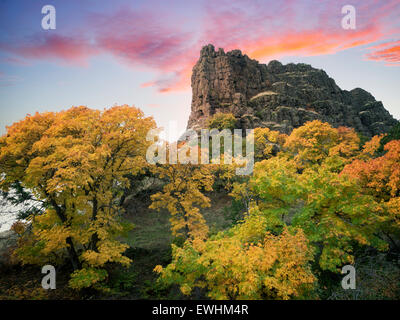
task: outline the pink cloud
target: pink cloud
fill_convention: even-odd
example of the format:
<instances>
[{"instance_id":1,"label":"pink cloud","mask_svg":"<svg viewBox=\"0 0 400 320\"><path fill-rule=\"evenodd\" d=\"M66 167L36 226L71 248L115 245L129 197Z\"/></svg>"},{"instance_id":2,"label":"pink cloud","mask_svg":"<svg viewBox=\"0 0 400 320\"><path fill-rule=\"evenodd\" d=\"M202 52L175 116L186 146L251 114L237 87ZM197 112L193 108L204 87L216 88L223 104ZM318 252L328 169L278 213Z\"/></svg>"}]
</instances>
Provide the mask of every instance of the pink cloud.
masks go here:
<instances>
[{"instance_id":1,"label":"pink cloud","mask_svg":"<svg viewBox=\"0 0 400 320\"><path fill-rule=\"evenodd\" d=\"M128 8L124 8L112 14L97 14L90 17L91 25L96 43L97 48L102 51L113 55L132 65L143 65L155 68L161 68L165 71L174 71L181 66L180 60L188 50L193 37L191 33L180 29L178 24L171 25L164 22L162 13L142 11L142 12L133 11Z\"/></svg>"},{"instance_id":2,"label":"pink cloud","mask_svg":"<svg viewBox=\"0 0 400 320\"><path fill-rule=\"evenodd\" d=\"M112 14L96 14L90 16L90 25L96 41L96 45L99 50L115 57L124 63L137 68L149 68L159 74L155 80L142 84L142 87L156 87L160 93L172 90L179 90L187 87L188 66L192 66L196 58L196 53L193 49L194 37L193 31L181 28L183 25L175 22L182 20L177 17L170 22L166 20L165 13L152 10L133 11L129 8L125 7Z\"/></svg>"},{"instance_id":3,"label":"pink cloud","mask_svg":"<svg viewBox=\"0 0 400 320\"><path fill-rule=\"evenodd\" d=\"M322 2L284 0L275 2L266 2L243 0L221 0L217 2L209 0L204 4L204 11L199 13L201 20L195 26L182 22L183 17L173 11L164 12L158 11L153 7L134 10L124 7L112 13L90 14L86 20L87 26L78 30L84 31L83 36L42 33L16 46L0 44L0 50L15 54L11 59L51 60L69 64L86 65L91 57L100 54L108 54L130 67L155 71L158 75L154 80L142 84L142 87L155 87L161 92L167 92L189 88L192 68L198 58L201 46L211 43L228 51L239 48L251 58L262 60L278 59L284 56L304 56L333 54L347 49L369 45L372 51L366 55L367 60L382 61L391 66L399 64L399 45L396 41L380 46L374 46L375 42L387 40L391 35L400 33L395 23L400 13L399 0L392 0L384 3L372 0L353 1L357 14L357 30L344 30L341 26L341 8L343 4L333 0Z\"/></svg>"},{"instance_id":4,"label":"pink cloud","mask_svg":"<svg viewBox=\"0 0 400 320\"><path fill-rule=\"evenodd\" d=\"M38 35L32 37L25 43L16 46L5 44L0 44L0 49L7 52L15 54L19 57L27 59L42 60L53 60L69 64L86 65L88 58L99 53L98 49L91 45L87 39L76 37L64 36L57 34L42 33L40 36Z\"/></svg>"},{"instance_id":5,"label":"pink cloud","mask_svg":"<svg viewBox=\"0 0 400 320\"><path fill-rule=\"evenodd\" d=\"M258 2L242 0L244 1L233 1L233 5L220 6L216 8L210 3L204 23L206 27L203 37L204 41L212 43L217 47L222 47L228 50L239 48L253 58L259 59L278 58L283 56L298 55L308 56L313 55L330 54L362 45L371 44L385 36L386 31L382 19L393 13L394 7L386 5L384 9L374 8L376 16L368 12L374 2L367 1L360 2L356 7L357 15L360 19L355 30L344 30L341 26L341 5L334 1L327 1L319 4L303 1L295 2L286 0L278 3L276 7L262 10ZM239 5L245 7L243 11L238 10ZM293 11L300 6L302 10ZM269 17L272 10L274 17ZM278 26L275 21L279 21ZM370 6L365 5L369 2Z\"/></svg>"}]
</instances>

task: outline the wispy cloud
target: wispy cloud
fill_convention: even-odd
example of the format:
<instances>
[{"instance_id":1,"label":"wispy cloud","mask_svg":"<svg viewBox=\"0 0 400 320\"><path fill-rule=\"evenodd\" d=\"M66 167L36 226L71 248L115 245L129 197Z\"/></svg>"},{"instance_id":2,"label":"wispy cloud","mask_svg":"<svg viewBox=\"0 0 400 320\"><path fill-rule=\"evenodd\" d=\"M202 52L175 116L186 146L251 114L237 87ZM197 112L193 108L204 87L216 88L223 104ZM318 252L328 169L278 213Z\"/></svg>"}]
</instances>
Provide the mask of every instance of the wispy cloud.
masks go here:
<instances>
[{"instance_id":1,"label":"wispy cloud","mask_svg":"<svg viewBox=\"0 0 400 320\"><path fill-rule=\"evenodd\" d=\"M26 59L43 60L53 60L55 61L69 64L86 65L89 58L94 55L99 53L99 50L86 39L76 36L64 36L59 34L45 33L41 33L30 37L23 42L16 45L14 44L0 44L0 50L17 55L17 60L19 56Z\"/></svg>"},{"instance_id":2,"label":"wispy cloud","mask_svg":"<svg viewBox=\"0 0 400 320\"><path fill-rule=\"evenodd\" d=\"M229 49L239 48L253 58L262 59L296 55L304 56L330 54L358 46L370 44L383 39L388 32L392 32L393 28L387 28L387 17L393 14L394 9L400 15L400 7L386 5L382 8L375 8L377 1L359 1L356 10L358 19L356 30L344 30L341 26L341 5L336 1L315 2L309 1L291 1L285 0L275 4L270 10L262 10L258 1L244 1L234 1L233 5L220 6L216 8L210 4L207 9L204 24L206 25L203 40L213 43L218 47ZM376 15L370 13L372 8ZM391 1L393 5L399 1ZM241 6L246 9L240 11Z\"/></svg>"},{"instance_id":3,"label":"wispy cloud","mask_svg":"<svg viewBox=\"0 0 400 320\"><path fill-rule=\"evenodd\" d=\"M146 11L138 12L130 10L128 7L111 14L98 14L90 16L90 21L94 36L97 49L102 52L110 54L129 66L150 68L160 74L159 78L153 81L143 84L143 87L156 86L160 92L164 92L168 91L172 88L178 89L183 87L182 83L182 79L187 73L187 66L194 62L193 50L194 34L190 31L181 29L181 25L177 23L165 23L162 12ZM106 29L103 25L107 25Z\"/></svg>"},{"instance_id":4,"label":"wispy cloud","mask_svg":"<svg viewBox=\"0 0 400 320\"><path fill-rule=\"evenodd\" d=\"M8 75L3 72L0 72L0 87L7 87L15 85L18 82L23 80L19 77L18 76Z\"/></svg>"},{"instance_id":5,"label":"wispy cloud","mask_svg":"<svg viewBox=\"0 0 400 320\"><path fill-rule=\"evenodd\" d=\"M387 42L375 46L369 47L374 51L366 55L367 58L371 60L379 61L383 61L385 62L387 66L400 66L400 40L395 41Z\"/></svg>"},{"instance_id":6,"label":"wispy cloud","mask_svg":"<svg viewBox=\"0 0 400 320\"><path fill-rule=\"evenodd\" d=\"M1 60L3 63L16 65L23 66L27 66L31 64L26 60L15 57L6 57L8 58L4 58Z\"/></svg>"},{"instance_id":7,"label":"wispy cloud","mask_svg":"<svg viewBox=\"0 0 400 320\"><path fill-rule=\"evenodd\" d=\"M183 15L172 10L163 13L153 3L151 8L142 7L134 10L125 6L114 12L95 13L89 14L78 34L42 33L26 38L16 45L0 43L0 50L13 55L8 59L41 60L52 60L66 64L87 65L91 57L101 54L108 54L130 67L150 69L158 74L157 78L142 85L144 87L156 87L161 93L189 88L191 70L198 57L201 46L210 43L228 50L239 48L252 58L263 60L295 55L304 56L332 54L348 49L362 46L366 52L365 58L374 61L382 61L388 65L395 66L399 65L399 42L387 40L397 38L400 33L396 20L400 14L400 4L398 0L392 0L385 2L370 0L354 0L353 4L357 11L357 30L344 30L341 26L341 3L334 0L324 1L296 1L290 0L276 1L222 0L216 1L205 0L201 12L196 12L200 20L195 26L181 22ZM194 13L187 10L185 19ZM383 40L385 44L375 45Z\"/></svg>"}]
</instances>

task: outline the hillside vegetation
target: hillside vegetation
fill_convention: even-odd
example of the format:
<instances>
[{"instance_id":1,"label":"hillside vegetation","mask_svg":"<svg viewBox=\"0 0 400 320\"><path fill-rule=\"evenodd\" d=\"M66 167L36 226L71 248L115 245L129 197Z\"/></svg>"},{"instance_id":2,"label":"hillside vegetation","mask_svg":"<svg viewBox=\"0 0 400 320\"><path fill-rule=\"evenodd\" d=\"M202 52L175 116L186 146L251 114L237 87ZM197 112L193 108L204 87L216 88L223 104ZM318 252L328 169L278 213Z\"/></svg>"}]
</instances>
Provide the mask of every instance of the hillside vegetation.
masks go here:
<instances>
[{"instance_id":1,"label":"hillside vegetation","mask_svg":"<svg viewBox=\"0 0 400 320\"><path fill-rule=\"evenodd\" d=\"M347 127L334 128L329 124L315 119L295 129L288 135L266 128L254 128L255 160L254 172L248 176L235 175L236 164L150 164L145 157L151 142L146 140L147 131L156 128L155 120L145 116L139 109L127 106L116 106L104 111L92 110L86 107L76 107L57 113L38 113L12 125L0 140L0 188L4 196L21 194L37 204L28 212L24 212L12 228L18 236L17 245L10 249L8 263L1 267L0 299L87 299L91 298L176 299L400 299L400 142L396 128L389 133L366 139ZM47 264L55 265L57 272L57 290L42 290L40 267ZM356 267L357 287L351 291L341 288L342 267L349 264ZM219 114L208 120L209 128L233 129L235 123L233 114ZM204 150L198 149L199 157Z\"/></svg>"}]
</instances>

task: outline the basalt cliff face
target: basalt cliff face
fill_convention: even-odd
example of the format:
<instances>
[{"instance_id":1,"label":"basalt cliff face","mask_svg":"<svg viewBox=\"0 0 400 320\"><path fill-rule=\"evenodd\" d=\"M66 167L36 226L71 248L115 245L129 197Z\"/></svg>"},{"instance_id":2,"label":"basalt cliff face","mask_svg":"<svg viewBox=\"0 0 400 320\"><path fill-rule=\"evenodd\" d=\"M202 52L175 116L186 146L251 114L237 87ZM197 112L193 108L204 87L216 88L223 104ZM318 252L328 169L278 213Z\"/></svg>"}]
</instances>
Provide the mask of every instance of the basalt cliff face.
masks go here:
<instances>
[{"instance_id":1,"label":"basalt cliff face","mask_svg":"<svg viewBox=\"0 0 400 320\"><path fill-rule=\"evenodd\" d=\"M242 54L240 50L235 50L225 53L223 49L215 50L214 46L208 45L202 48L199 59L194 67L191 80L192 88L192 97L191 112L188 124L188 129L196 129L205 128L209 117L218 112L234 114L238 121L238 128L248 129L258 127L265 127L287 133L309 121L317 119L328 122L335 127L342 126L351 127L366 136L371 136L388 131L397 122L384 107L380 101L376 101L372 95L363 89L357 88L350 91L342 90L337 86L334 80L327 75L325 71L314 68L306 64L295 64L291 63L284 65L274 60L265 65Z\"/></svg>"}]
</instances>

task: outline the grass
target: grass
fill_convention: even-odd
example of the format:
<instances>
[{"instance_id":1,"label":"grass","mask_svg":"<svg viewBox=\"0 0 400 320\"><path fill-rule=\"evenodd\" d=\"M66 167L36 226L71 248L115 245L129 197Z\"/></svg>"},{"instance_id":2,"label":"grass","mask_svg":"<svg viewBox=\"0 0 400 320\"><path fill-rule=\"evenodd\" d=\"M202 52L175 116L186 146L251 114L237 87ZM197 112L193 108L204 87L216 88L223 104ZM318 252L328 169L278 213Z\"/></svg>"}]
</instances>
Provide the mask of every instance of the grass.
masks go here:
<instances>
[{"instance_id":1,"label":"grass","mask_svg":"<svg viewBox=\"0 0 400 320\"><path fill-rule=\"evenodd\" d=\"M141 197L136 195L126 207L126 219L136 225L123 240L131 247L124 253L132 260L132 264L127 268L117 265L111 265L107 268L109 272L108 284L112 293L91 292L81 293L74 291L68 287L69 276L72 271L68 263L57 268L57 290L45 291L41 288L41 280L43 276L39 266L24 266L16 265L0 269L0 300L13 298L18 299L128 299L189 299L182 294L177 286L167 287L163 286L157 282L158 275L153 272L154 267L160 264L165 266L171 262L171 246L172 238L170 226L170 213L165 209L158 211L147 208L151 202L148 196ZM211 200L211 207L201 209L212 234L228 227L232 224L232 220L226 213L226 207L231 206L231 198L222 192L214 192L207 195Z\"/></svg>"},{"instance_id":2,"label":"grass","mask_svg":"<svg viewBox=\"0 0 400 320\"><path fill-rule=\"evenodd\" d=\"M277 95L277 93L272 91L266 91L262 92L254 96L249 100L252 101L260 97L268 95Z\"/></svg>"},{"instance_id":3,"label":"grass","mask_svg":"<svg viewBox=\"0 0 400 320\"><path fill-rule=\"evenodd\" d=\"M147 208L151 203L149 199L139 199L134 202L130 203L127 209L127 219L135 225L134 229L130 231L128 236L125 240L131 247L149 250L164 248L169 248L172 240L170 228L170 213L165 209L158 211ZM226 217L224 208L231 204L231 198L225 194L217 193L212 193L206 195L210 197L211 205L209 208L202 208L201 210L209 228L211 233L215 233L228 227L231 223L230 219Z\"/></svg>"},{"instance_id":4,"label":"grass","mask_svg":"<svg viewBox=\"0 0 400 320\"><path fill-rule=\"evenodd\" d=\"M81 298L79 294L68 287L69 275L72 271L68 265L57 266L56 271L56 283L57 287L56 290L44 290L41 285L41 282L44 275L41 272L41 266L10 264L10 265L0 267L0 300L45 300L49 299L54 300L62 299L69 300L75 300Z\"/></svg>"},{"instance_id":5,"label":"grass","mask_svg":"<svg viewBox=\"0 0 400 320\"><path fill-rule=\"evenodd\" d=\"M154 267L160 264L165 266L171 262L171 243L173 239L170 227L170 213L165 209L158 211L148 208L151 202L147 197L142 198L138 197L133 199L128 205L126 219L135 225L134 229L130 231L128 235L123 241L130 245L130 249L127 250L126 255L133 261L130 267L126 269L119 267L112 272L110 281L115 289L116 293L110 297L103 297L105 298L118 299L122 298L127 299L188 299L180 293L179 288L175 287L165 288L157 282L157 274L153 272ZM226 207L231 205L231 198L225 194L214 192L206 195L210 197L211 205L209 208L202 208L201 210L212 234L217 232L230 226L232 221L226 214Z\"/></svg>"},{"instance_id":6,"label":"grass","mask_svg":"<svg viewBox=\"0 0 400 320\"><path fill-rule=\"evenodd\" d=\"M140 248L149 250L168 247L172 239L170 229L169 213L165 210L158 212L154 210L146 209L133 215L129 215L127 219L134 224L134 228L130 232L128 236L125 240L132 248Z\"/></svg>"}]
</instances>

